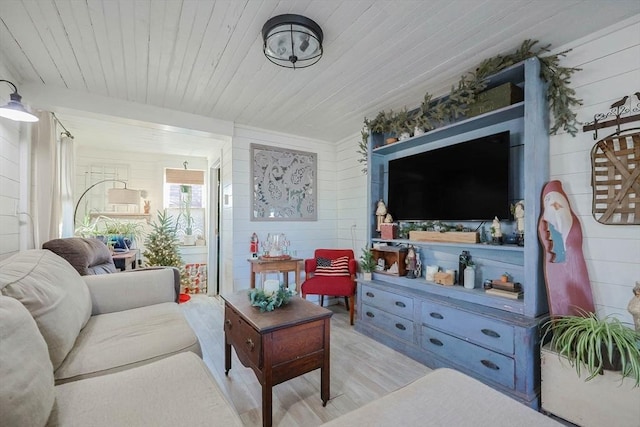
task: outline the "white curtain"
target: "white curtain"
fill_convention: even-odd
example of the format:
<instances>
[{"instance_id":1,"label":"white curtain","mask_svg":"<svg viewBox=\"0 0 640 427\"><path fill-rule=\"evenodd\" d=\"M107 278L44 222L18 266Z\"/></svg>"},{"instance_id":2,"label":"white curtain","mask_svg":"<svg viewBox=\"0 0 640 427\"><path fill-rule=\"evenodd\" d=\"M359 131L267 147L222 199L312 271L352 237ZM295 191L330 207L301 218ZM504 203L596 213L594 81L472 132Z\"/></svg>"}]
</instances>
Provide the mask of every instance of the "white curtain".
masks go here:
<instances>
[{"instance_id":1,"label":"white curtain","mask_svg":"<svg viewBox=\"0 0 640 427\"><path fill-rule=\"evenodd\" d=\"M40 248L44 242L59 237L60 200L56 178L57 174L56 157L57 159L56 129L55 122L50 112L40 111L35 114L40 118L38 122L33 124L32 131L32 178L33 188L32 198L34 229L34 242L36 248Z\"/></svg>"},{"instance_id":2,"label":"white curtain","mask_svg":"<svg viewBox=\"0 0 640 427\"><path fill-rule=\"evenodd\" d=\"M73 217L74 157L73 138L62 135L58 141L56 121L50 112L38 112L39 121L32 127L32 169L33 195L32 199L34 227L34 239L36 248L40 248L44 242L56 238L74 236Z\"/></svg>"},{"instance_id":3,"label":"white curtain","mask_svg":"<svg viewBox=\"0 0 640 427\"><path fill-rule=\"evenodd\" d=\"M59 181L61 218L61 224L60 237L71 237L74 235L73 212L74 208L73 191L75 187L74 172L75 162L73 138L63 134L60 139L58 152L59 166L60 164L58 177Z\"/></svg>"}]
</instances>

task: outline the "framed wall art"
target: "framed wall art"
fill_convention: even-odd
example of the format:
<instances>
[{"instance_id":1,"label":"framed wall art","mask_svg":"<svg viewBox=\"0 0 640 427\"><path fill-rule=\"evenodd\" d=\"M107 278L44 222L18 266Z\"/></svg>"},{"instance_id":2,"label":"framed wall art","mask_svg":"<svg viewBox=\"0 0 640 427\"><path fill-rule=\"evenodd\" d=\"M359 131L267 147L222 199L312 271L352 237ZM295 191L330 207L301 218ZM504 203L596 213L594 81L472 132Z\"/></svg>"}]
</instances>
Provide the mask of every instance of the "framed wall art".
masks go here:
<instances>
[{"instance_id":1,"label":"framed wall art","mask_svg":"<svg viewBox=\"0 0 640 427\"><path fill-rule=\"evenodd\" d=\"M250 149L251 181L252 188L251 221L317 221L317 192L316 188L317 170L317 154L255 144L251 144Z\"/></svg>"}]
</instances>

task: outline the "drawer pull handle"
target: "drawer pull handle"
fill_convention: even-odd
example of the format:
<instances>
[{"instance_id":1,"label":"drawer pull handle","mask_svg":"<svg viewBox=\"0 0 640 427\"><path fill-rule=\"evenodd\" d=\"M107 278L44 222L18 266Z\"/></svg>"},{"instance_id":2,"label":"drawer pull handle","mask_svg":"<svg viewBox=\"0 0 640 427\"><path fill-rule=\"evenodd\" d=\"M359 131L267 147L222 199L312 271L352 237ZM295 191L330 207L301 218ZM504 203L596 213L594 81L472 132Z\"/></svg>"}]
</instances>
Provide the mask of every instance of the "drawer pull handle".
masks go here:
<instances>
[{"instance_id":1,"label":"drawer pull handle","mask_svg":"<svg viewBox=\"0 0 640 427\"><path fill-rule=\"evenodd\" d=\"M433 318L439 319L443 319L445 317L439 313L433 312L431 312L430 315Z\"/></svg>"},{"instance_id":2,"label":"drawer pull handle","mask_svg":"<svg viewBox=\"0 0 640 427\"><path fill-rule=\"evenodd\" d=\"M399 307L404 308L406 307L406 304L400 301L396 301L398 302L395 302L395 305Z\"/></svg>"},{"instance_id":3,"label":"drawer pull handle","mask_svg":"<svg viewBox=\"0 0 640 427\"><path fill-rule=\"evenodd\" d=\"M232 325L232 323L230 319L227 319L226 318L225 323L228 327L228 329L231 329Z\"/></svg>"},{"instance_id":4,"label":"drawer pull handle","mask_svg":"<svg viewBox=\"0 0 640 427\"><path fill-rule=\"evenodd\" d=\"M245 342L252 352L255 346L251 338L247 338Z\"/></svg>"},{"instance_id":5,"label":"drawer pull handle","mask_svg":"<svg viewBox=\"0 0 640 427\"><path fill-rule=\"evenodd\" d=\"M403 324L399 323L396 323L395 326L397 329L402 330L406 330L406 328Z\"/></svg>"},{"instance_id":6,"label":"drawer pull handle","mask_svg":"<svg viewBox=\"0 0 640 427\"><path fill-rule=\"evenodd\" d=\"M375 316L372 312L368 311L367 313L366 311L366 315L371 318L375 317Z\"/></svg>"},{"instance_id":7,"label":"drawer pull handle","mask_svg":"<svg viewBox=\"0 0 640 427\"><path fill-rule=\"evenodd\" d=\"M496 371L500 369L499 366L492 362L488 360L484 360L484 359L480 361L484 366L488 368Z\"/></svg>"},{"instance_id":8,"label":"drawer pull handle","mask_svg":"<svg viewBox=\"0 0 640 427\"><path fill-rule=\"evenodd\" d=\"M482 329L481 332L486 335L490 337L496 338L500 338L500 334L492 330L488 329Z\"/></svg>"},{"instance_id":9,"label":"drawer pull handle","mask_svg":"<svg viewBox=\"0 0 640 427\"><path fill-rule=\"evenodd\" d=\"M369 297L373 298L375 295L371 292L366 292L366 296Z\"/></svg>"},{"instance_id":10,"label":"drawer pull handle","mask_svg":"<svg viewBox=\"0 0 640 427\"><path fill-rule=\"evenodd\" d=\"M433 344L437 346L443 346L444 344L443 342L435 338L430 338L429 341Z\"/></svg>"}]
</instances>

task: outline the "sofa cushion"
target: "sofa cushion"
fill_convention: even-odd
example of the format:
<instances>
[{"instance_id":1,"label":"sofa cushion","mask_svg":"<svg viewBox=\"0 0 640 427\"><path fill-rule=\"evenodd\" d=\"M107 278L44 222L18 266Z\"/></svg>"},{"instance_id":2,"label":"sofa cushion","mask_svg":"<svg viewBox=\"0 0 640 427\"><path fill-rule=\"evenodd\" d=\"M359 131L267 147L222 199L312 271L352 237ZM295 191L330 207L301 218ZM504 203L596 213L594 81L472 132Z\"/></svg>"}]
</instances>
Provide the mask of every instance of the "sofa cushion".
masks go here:
<instances>
[{"instance_id":1,"label":"sofa cushion","mask_svg":"<svg viewBox=\"0 0 640 427\"><path fill-rule=\"evenodd\" d=\"M323 425L327 427L337 427L346 426L355 427L382 426L476 426L509 427L513 426L524 427L561 427L559 423L545 416L469 376L448 368L441 368L379 399L373 401L351 412L345 414Z\"/></svg>"},{"instance_id":2,"label":"sofa cushion","mask_svg":"<svg viewBox=\"0 0 640 427\"><path fill-rule=\"evenodd\" d=\"M88 426L152 426L156 427L169 426L239 426L243 425L233 406L227 400L201 359L189 352L177 355L136 368L112 374L56 386L56 405L49 421L49 426L83 427Z\"/></svg>"},{"instance_id":3,"label":"sofa cushion","mask_svg":"<svg viewBox=\"0 0 640 427\"><path fill-rule=\"evenodd\" d=\"M67 261L47 250L29 250L14 255L0 262L0 293L17 299L29 310L48 346L49 353L54 369L58 368L73 346L78 334L91 315L91 300L88 289L81 276Z\"/></svg>"},{"instance_id":4,"label":"sofa cushion","mask_svg":"<svg viewBox=\"0 0 640 427\"><path fill-rule=\"evenodd\" d=\"M117 272L111 253L105 243L98 239L94 238L90 238L70 237L71 238L54 239L44 243L41 248L51 251L65 259L78 271L80 275L91 275Z\"/></svg>"},{"instance_id":5,"label":"sofa cushion","mask_svg":"<svg viewBox=\"0 0 640 427\"><path fill-rule=\"evenodd\" d=\"M180 352L191 351L201 356L201 349L197 338L185 318L179 305L172 302L142 307L124 311L93 316L79 335L74 347L63 363L55 372L56 384L112 373L151 362Z\"/></svg>"},{"instance_id":6,"label":"sofa cushion","mask_svg":"<svg viewBox=\"0 0 640 427\"><path fill-rule=\"evenodd\" d=\"M54 403L55 394L54 390L53 369L45 342L28 310L18 301L12 298L0 296L0 426L43 426L48 418Z\"/></svg>"}]
</instances>

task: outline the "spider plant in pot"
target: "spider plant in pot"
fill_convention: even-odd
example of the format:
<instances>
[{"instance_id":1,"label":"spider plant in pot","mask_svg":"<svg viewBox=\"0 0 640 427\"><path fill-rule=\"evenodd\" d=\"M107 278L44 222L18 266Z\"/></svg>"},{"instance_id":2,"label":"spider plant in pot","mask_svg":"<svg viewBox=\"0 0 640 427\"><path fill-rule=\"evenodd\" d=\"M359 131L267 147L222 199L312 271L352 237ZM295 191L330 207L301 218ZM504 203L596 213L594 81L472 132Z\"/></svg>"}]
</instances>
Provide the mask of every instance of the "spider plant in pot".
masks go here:
<instances>
[{"instance_id":1,"label":"spider plant in pot","mask_svg":"<svg viewBox=\"0 0 640 427\"><path fill-rule=\"evenodd\" d=\"M547 321L542 327L543 333L542 342L546 342L546 337L551 336L550 347L560 355L566 357L575 370L579 376L585 368L588 376L585 381L589 381L606 370L620 371L622 377L630 377L635 383L635 387L640 387L640 333L622 323L618 318L611 316L599 318L595 314L579 310L576 316L571 315L554 317Z\"/></svg>"},{"instance_id":2,"label":"spider plant in pot","mask_svg":"<svg viewBox=\"0 0 640 427\"><path fill-rule=\"evenodd\" d=\"M184 233L183 244L186 246L191 246L195 245L195 238L193 234L193 224L194 220L191 215L192 193L192 185L180 185L181 197L181 211L178 217L182 217L184 220Z\"/></svg>"},{"instance_id":3,"label":"spider plant in pot","mask_svg":"<svg viewBox=\"0 0 640 427\"><path fill-rule=\"evenodd\" d=\"M377 264L375 259L371 250L366 248L362 248L362 254L360 258L359 263L361 269L363 273L363 280L372 280L372 273L375 269Z\"/></svg>"}]
</instances>

